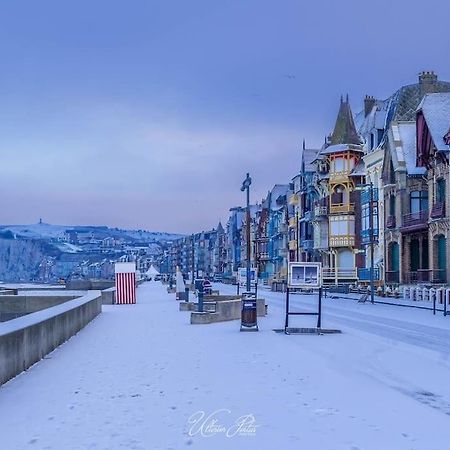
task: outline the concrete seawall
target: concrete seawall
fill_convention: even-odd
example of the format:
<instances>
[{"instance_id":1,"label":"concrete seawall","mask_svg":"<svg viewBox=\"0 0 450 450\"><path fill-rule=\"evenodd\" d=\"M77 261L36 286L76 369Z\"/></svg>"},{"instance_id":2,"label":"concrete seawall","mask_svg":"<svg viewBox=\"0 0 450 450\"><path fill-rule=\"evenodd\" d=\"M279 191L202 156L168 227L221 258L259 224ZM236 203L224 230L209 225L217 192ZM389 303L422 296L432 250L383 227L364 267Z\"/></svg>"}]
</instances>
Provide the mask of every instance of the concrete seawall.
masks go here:
<instances>
[{"instance_id":1,"label":"concrete seawall","mask_svg":"<svg viewBox=\"0 0 450 450\"><path fill-rule=\"evenodd\" d=\"M102 295L100 291L91 291L81 297L5 322L0 323L0 385L14 377L41 359L75 334L100 313L102 306Z\"/></svg>"}]
</instances>

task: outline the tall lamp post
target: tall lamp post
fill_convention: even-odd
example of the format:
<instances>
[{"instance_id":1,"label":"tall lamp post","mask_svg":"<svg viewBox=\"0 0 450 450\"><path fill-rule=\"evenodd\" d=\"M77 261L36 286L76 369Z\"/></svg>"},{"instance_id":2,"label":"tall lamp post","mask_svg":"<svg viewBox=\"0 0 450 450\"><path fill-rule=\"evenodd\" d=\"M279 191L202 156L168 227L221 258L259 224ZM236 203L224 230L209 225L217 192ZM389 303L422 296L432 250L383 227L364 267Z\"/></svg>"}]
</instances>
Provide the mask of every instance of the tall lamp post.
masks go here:
<instances>
[{"instance_id":1,"label":"tall lamp post","mask_svg":"<svg viewBox=\"0 0 450 450\"><path fill-rule=\"evenodd\" d=\"M246 191L246 222L247 226L246 229L247 251L246 279L246 289L249 293L251 289L251 283L250 279L251 267L250 254L251 256L250 245L250 187L252 180L247 172L246 178L243 182L241 189L242 192Z\"/></svg>"}]
</instances>

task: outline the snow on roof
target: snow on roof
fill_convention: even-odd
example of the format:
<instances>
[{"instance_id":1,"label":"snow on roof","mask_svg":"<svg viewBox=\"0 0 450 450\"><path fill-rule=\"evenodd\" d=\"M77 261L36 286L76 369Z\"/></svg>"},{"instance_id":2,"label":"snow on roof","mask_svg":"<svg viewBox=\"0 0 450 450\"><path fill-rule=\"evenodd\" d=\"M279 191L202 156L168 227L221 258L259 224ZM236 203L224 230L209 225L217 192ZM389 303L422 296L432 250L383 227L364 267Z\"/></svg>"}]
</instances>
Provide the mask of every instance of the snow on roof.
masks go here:
<instances>
[{"instance_id":1,"label":"snow on roof","mask_svg":"<svg viewBox=\"0 0 450 450\"><path fill-rule=\"evenodd\" d=\"M409 175L421 175L426 173L426 169L423 167L416 167L416 126L415 122L401 122L392 125L392 130L394 141L395 151L399 164L404 164Z\"/></svg>"},{"instance_id":2,"label":"snow on roof","mask_svg":"<svg viewBox=\"0 0 450 450\"><path fill-rule=\"evenodd\" d=\"M422 111L433 140L437 150L446 152L450 152L450 146L445 143L444 138L449 129L450 123L450 93L432 93L425 96L419 106L418 111Z\"/></svg>"},{"instance_id":3,"label":"snow on roof","mask_svg":"<svg viewBox=\"0 0 450 450\"><path fill-rule=\"evenodd\" d=\"M364 161L361 159L356 166L352 171L350 175L353 176L363 176L366 174Z\"/></svg>"},{"instance_id":4,"label":"snow on roof","mask_svg":"<svg viewBox=\"0 0 450 450\"><path fill-rule=\"evenodd\" d=\"M324 155L329 154L336 153L344 151L353 150L351 151L363 152L363 148L359 145L345 144L334 144L336 145L331 145L321 150L320 154Z\"/></svg>"},{"instance_id":5,"label":"snow on roof","mask_svg":"<svg viewBox=\"0 0 450 450\"><path fill-rule=\"evenodd\" d=\"M282 205L277 204L277 199L281 196L286 196L289 190L289 185L276 184L272 189L270 193L271 200L270 201L270 208L273 210L281 209Z\"/></svg>"}]
</instances>

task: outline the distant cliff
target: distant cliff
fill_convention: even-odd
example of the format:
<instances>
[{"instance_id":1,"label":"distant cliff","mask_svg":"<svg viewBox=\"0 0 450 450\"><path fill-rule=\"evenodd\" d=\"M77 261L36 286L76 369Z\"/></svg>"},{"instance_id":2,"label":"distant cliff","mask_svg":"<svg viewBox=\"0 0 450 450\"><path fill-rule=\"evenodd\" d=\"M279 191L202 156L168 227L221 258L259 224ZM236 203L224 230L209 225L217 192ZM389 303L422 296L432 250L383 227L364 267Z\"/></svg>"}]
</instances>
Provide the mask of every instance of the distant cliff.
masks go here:
<instances>
[{"instance_id":1,"label":"distant cliff","mask_svg":"<svg viewBox=\"0 0 450 450\"><path fill-rule=\"evenodd\" d=\"M8 282L25 281L33 280L37 277L39 265L47 255L56 253L44 242L35 240L23 239L11 239L4 235L0 237L0 281Z\"/></svg>"}]
</instances>

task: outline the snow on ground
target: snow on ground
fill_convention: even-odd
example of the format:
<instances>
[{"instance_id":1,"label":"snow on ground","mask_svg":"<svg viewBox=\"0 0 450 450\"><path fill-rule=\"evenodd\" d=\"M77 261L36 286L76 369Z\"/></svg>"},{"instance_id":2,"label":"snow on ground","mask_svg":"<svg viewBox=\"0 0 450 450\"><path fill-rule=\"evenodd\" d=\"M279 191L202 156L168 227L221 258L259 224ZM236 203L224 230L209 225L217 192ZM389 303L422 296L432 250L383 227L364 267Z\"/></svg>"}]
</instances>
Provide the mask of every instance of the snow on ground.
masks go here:
<instances>
[{"instance_id":1,"label":"snow on ground","mask_svg":"<svg viewBox=\"0 0 450 450\"><path fill-rule=\"evenodd\" d=\"M442 450L450 448L450 387L450 340L449 319L423 311L382 305L360 304L348 300L324 299L323 326L342 328L342 335L285 336L271 330L282 327L284 320L284 295L262 291L269 305L269 316L260 319L260 333L240 333L238 321L206 325L189 325L189 313L178 312L178 304L160 283L147 283L138 288L138 305L104 306L104 312L83 330L38 364L0 388L0 424L1 448L10 449L243 449L400 450ZM292 295L292 308L311 309L317 300L314 295ZM291 318L292 325L312 325L315 318ZM201 417L202 412L213 417L194 426L191 422ZM247 425L239 429L234 425L243 415ZM223 292L235 292L232 286L218 285Z\"/></svg>"}]
</instances>

